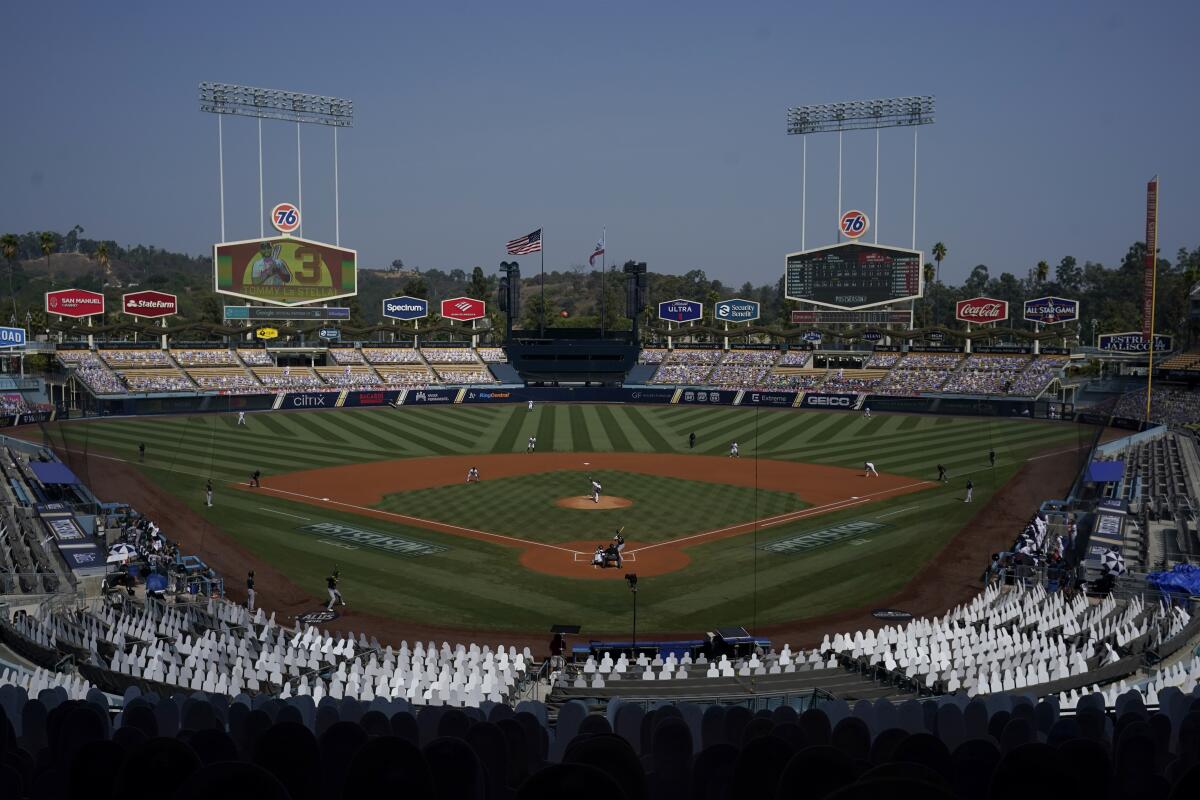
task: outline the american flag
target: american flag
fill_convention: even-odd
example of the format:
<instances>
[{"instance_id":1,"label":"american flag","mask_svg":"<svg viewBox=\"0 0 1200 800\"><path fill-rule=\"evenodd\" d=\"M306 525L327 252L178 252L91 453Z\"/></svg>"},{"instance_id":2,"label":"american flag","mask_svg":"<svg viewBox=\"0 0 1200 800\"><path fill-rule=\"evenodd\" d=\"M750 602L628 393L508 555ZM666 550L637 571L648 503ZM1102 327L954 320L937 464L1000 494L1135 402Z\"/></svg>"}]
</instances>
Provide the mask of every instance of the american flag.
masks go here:
<instances>
[{"instance_id":1,"label":"american flag","mask_svg":"<svg viewBox=\"0 0 1200 800\"><path fill-rule=\"evenodd\" d=\"M542 230L539 229L524 236L509 241L506 246L507 254L512 255L524 255L542 251Z\"/></svg>"}]
</instances>

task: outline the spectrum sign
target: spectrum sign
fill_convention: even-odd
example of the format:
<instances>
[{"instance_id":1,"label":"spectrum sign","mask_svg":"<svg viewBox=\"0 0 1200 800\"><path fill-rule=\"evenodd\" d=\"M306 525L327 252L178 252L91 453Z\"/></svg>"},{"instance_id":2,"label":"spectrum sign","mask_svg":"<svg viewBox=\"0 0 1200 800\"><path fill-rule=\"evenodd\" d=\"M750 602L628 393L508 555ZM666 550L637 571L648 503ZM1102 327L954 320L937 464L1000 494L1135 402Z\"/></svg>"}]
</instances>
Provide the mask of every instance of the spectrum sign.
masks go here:
<instances>
[{"instance_id":1,"label":"spectrum sign","mask_svg":"<svg viewBox=\"0 0 1200 800\"><path fill-rule=\"evenodd\" d=\"M413 320L428 317L429 305L428 300L407 296L383 299L382 308L383 317L401 320Z\"/></svg>"},{"instance_id":2,"label":"spectrum sign","mask_svg":"<svg viewBox=\"0 0 1200 800\"><path fill-rule=\"evenodd\" d=\"M96 292L78 289L64 289L45 293L45 312L59 316L75 318L82 318L105 313L104 295Z\"/></svg>"},{"instance_id":3,"label":"spectrum sign","mask_svg":"<svg viewBox=\"0 0 1200 800\"><path fill-rule=\"evenodd\" d=\"M158 318L177 314L177 299L176 295L150 290L124 294L122 298L122 305L124 313L132 316L144 318Z\"/></svg>"}]
</instances>

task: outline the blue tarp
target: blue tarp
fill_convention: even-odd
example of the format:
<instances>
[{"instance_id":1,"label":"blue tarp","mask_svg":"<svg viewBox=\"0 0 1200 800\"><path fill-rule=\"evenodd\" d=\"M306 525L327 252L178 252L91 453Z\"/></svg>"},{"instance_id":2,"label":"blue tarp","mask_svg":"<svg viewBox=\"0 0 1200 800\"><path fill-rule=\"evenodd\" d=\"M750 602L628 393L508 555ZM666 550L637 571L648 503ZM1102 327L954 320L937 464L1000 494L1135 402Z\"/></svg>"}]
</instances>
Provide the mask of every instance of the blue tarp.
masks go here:
<instances>
[{"instance_id":1,"label":"blue tarp","mask_svg":"<svg viewBox=\"0 0 1200 800\"><path fill-rule=\"evenodd\" d=\"M1147 583L1165 592L1192 595L1200 595L1200 567L1189 564L1178 564L1170 572L1157 572L1148 574L1146 578Z\"/></svg>"},{"instance_id":2,"label":"blue tarp","mask_svg":"<svg viewBox=\"0 0 1200 800\"><path fill-rule=\"evenodd\" d=\"M1097 483L1119 482L1123 478L1125 465L1123 461L1094 461L1089 465L1086 477L1087 481Z\"/></svg>"},{"instance_id":3,"label":"blue tarp","mask_svg":"<svg viewBox=\"0 0 1200 800\"><path fill-rule=\"evenodd\" d=\"M80 483L79 479L65 464L58 462L49 462L31 461L29 465L37 478L43 485L75 485Z\"/></svg>"}]
</instances>

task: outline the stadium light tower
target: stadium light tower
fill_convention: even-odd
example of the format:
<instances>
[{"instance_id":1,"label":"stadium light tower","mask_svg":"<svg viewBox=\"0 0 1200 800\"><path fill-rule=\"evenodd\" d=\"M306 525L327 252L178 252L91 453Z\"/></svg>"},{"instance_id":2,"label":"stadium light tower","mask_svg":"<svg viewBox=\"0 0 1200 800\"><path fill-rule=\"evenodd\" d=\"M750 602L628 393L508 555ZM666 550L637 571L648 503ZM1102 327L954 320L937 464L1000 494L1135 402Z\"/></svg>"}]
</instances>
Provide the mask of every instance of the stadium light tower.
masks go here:
<instances>
[{"instance_id":1,"label":"stadium light tower","mask_svg":"<svg viewBox=\"0 0 1200 800\"><path fill-rule=\"evenodd\" d=\"M340 209L338 179L338 128L352 126L354 119L353 100L302 93L204 81L199 84L200 111L217 114L218 120L219 176L221 238L225 242L224 189L223 172L223 117L228 114L257 118L258 132L258 165L260 212L260 237L264 235L263 224L265 213L263 190L262 119L271 119L296 122L298 182L297 206L303 211L300 124L317 124L331 126L333 130L335 209L335 243L340 245ZM298 236L303 237L303 213Z\"/></svg>"},{"instance_id":2,"label":"stadium light tower","mask_svg":"<svg viewBox=\"0 0 1200 800\"><path fill-rule=\"evenodd\" d=\"M787 134L802 136L802 213L801 250L806 250L806 191L807 135L813 133L838 132L838 218L842 213L842 133L848 130L876 130L875 159L874 242L878 243L879 151L880 132L883 128L913 126L913 179L912 246L915 250L917 173L917 126L934 123L934 96L913 96L790 107L787 112Z\"/></svg>"}]
</instances>

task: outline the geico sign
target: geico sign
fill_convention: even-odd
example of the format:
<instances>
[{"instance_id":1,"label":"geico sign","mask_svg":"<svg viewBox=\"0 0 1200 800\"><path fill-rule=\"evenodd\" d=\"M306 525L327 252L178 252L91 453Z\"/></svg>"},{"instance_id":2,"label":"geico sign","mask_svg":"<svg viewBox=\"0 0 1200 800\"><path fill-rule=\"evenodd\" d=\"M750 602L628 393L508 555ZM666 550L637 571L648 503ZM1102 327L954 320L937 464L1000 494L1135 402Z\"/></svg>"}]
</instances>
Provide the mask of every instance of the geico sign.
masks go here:
<instances>
[{"instance_id":1,"label":"geico sign","mask_svg":"<svg viewBox=\"0 0 1200 800\"><path fill-rule=\"evenodd\" d=\"M852 406L853 402L850 398L840 397L813 396L811 397L805 397L804 403L807 405L833 407L848 407Z\"/></svg>"}]
</instances>

